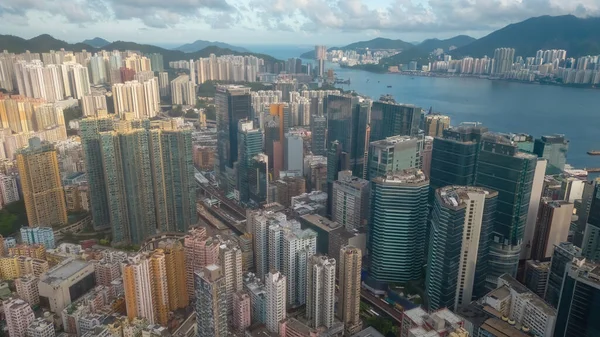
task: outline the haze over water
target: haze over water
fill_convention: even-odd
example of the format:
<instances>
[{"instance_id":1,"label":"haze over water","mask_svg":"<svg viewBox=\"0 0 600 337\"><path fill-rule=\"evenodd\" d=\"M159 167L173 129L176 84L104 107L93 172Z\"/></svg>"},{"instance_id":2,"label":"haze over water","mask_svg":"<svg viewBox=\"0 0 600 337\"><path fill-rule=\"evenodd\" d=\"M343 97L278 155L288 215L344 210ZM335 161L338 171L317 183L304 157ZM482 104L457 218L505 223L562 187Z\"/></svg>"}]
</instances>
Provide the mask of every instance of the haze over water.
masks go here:
<instances>
[{"instance_id":1,"label":"haze over water","mask_svg":"<svg viewBox=\"0 0 600 337\"><path fill-rule=\"evenodd\" d=\"M341 68L336 64L330 64L336 73L338 78L351 80L351 84L342 86L345 90L351 89L377 100L383 94L391 94L398 102L415 104L428 111L431 106L436 111L450 116L452 125L457 125L462 122L481 122L492 131L531 134L535 137L556 133L563 133L571 141L567 159L568 163L578 168L589 167L600 167L600 156L589 156L585 152L592 149L600 149L600 90L529 84L471 78L457 78L413 77L394 74L377 74L364 71Z\"/></svg>"}]
</instances>

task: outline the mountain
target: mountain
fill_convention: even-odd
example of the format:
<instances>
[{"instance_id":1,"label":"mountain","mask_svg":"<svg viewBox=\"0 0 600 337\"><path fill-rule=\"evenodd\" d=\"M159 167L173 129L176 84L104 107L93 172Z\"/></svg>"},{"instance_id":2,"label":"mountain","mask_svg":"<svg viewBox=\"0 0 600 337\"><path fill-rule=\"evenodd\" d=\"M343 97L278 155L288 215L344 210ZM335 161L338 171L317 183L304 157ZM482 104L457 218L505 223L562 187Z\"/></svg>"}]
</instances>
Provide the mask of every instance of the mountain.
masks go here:
<instances>
[{"instance_id":1,"label":"mountain","mask_svg":"<svg viewBox=\"0 0 600 337\"><path fill-rule=\"evenodd\" d=\"M215 46L220 48L224 48L239 52L250 52L244 48L231 45L222 42L214 41L214 42L202 40L197 40L192 43L186 44L173 49L189 53L199 51L209 46Z\"/></svg>"},{"instance_id":2,"label":"mountain","mask_svg":"<svg viewBox=\"0 0 600 337\"><path fill-rule=\"evenodd\" d=\"M404 50L413 47L413 44L400 40L393 40L391 39L378 37L374 39L366 41L361 41L349 44L343 47L333 47L328 49L328 51L335 50L345 50L372 49L400 49ZM299 56L301 58L310 59L314 59L315 55L314 50L304 53Z\"/></svg>"},{"instance_id":3,"label":"mountain","mask_svg":"<svg viewBox=\"0 0 600 337\"><path fill-rule=\"evenodd\" d=\"M199 51L191 53L175 50L170 50L151 45L122 41L116 41L101 47L105 50L129 50L138 51L144 54L155 53L162 53L165 64L172 61L194 59L202 57L208 57L211 53L218 56L230 54L237 55L251 55L262 58L268 63L273 63L281 61L269 55L235 51L230 49L213 46L209 46ZM98 52L101 48L95 48L87 44L79 43L72 44L56 39L49 35L45 34L28 40L18 37L10 35L0 35L0 44L1 48L16 53L21 53L28 49L31 52L39 53L46 52L50 50L60 50L61 48L72 51L80 51L84 49L90 52Z\"/></svg>"},{"instance_id":4,"label":"mountain","mask_svg":"<svg viewBox=\"0 0 600 337\"><path fill-rule=\"evenodd\" d=\"M509 25L471 43L455 50L451 54L455 57L473 56L471 57L493 56L495 48L508 47L515 48L515 55L526 57L535 55L537 50L544 49L566 49L569 57L576 57L600 54L600 17L579 18L572 15L562 16L542 16L528 19L521 22Z\"/></svg>"},{"instance_id":5,"label":"mountain","mask_svg":"<svg viewBox=\"0 0 600 337\"><path fill-rule=\"evenodd\" d=\"M380 63L386 66L391 65L405 64L411 61L416 61L420 64L428 62L430 57L431 52L437 49L442 49L446 52L452 47L460 48L476 41L473 37L463 35L458 36L443 40L437 39L429 39L400 53L387 58L382 59Z\"/></svg>"},{"instance_id":6,"label":"mountain","mask_svg":"<svg viewBox=\"0 0 600 337\"><path fill-rule=\"evenodd\" d=\"M96 37L92 39L86 39L81 43L89 45L95 48L101 48L109 44L110 44L110 42L106 40L99 37Z\"/></svg>"},{"instance_id":7,"label":"mountain","mask_svg":"<svg viewBox=\"0 0 600 337\"><path fill-rule=\"evenodd\" d=\"M21 53L28 49L31 52L46 52L49 50L59 50L63 48L71 50L80 51L83 49L90 50L94 48L86 44L80 43L70 44L64 41L56 39L47 34L43 34L28 40L18 37L10 35L0 35L0 45L3 50L5 49L11 52Z\"/></svg>"},{"instance_id":8,"label":"mountain","mask_svg":"<svg viewBox=\"0 0 600 337\"><path fill-rule=\"evenodd\" d=\"M353 43L339 49L346 50L367 49L365 48L374 49L400 49L404 50L413 47L413 44L400 40L395 40L384 38L379 37L368 41L361 41Z\"/></svg>"}]
</instances>

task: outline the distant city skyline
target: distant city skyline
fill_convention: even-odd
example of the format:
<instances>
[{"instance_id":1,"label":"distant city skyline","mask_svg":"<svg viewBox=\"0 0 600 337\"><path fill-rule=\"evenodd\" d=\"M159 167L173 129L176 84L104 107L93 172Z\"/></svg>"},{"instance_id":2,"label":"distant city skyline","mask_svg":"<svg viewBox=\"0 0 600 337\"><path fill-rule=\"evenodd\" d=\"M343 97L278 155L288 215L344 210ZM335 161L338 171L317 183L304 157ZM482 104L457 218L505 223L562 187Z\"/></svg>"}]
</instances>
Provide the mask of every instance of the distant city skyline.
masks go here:
<instances>
[{"instance_id":1,"label":"distant city skyline","mask_svg":"<svg viewBox=\"0 0 600 337\"><path fill-rule=\"evenodd\" d=\"M437 0L352 0L329 3L324 0L293 0L287 3L282 0L258 1L254 0L230 1L201 0L160 2L156 1L139 6L136 0L94 2L85 0L51 6L45 2L8 0L0 2L0 18L3 22L3 33L29 38L46 33L69 42L78 42L96 37L100 37L110 41L122 40L170 46L187 43L200 39L248 46L275 44L291 45L298 41L298 34L302 45L320 44L342 45L359 40L366 40L376 37L398 38L407 41L420 41L430 38L448 38L462 33L478 38L509 24L518 22L534 16L571 14L581 17L600 16L600 3L594 0L576 0L568 3L556 0L538 1L503 0L500 4L484 2L461 3Z\"/></svg>"}]
</instances>

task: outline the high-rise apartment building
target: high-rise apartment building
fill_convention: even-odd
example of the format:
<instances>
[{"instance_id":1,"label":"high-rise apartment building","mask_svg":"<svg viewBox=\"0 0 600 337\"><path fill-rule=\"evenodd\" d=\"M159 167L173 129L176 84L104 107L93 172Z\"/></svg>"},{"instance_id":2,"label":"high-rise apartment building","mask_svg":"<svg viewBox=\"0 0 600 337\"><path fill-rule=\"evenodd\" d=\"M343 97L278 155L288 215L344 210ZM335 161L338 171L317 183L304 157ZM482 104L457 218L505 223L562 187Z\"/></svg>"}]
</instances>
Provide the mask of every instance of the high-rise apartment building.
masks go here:
<instances>
[{"instance_id":1,"label":"high-rise apartment building","mask_svg":"<svg viewBox=\"0 0 600 337\"><path fill-rule=\"evenodd\" d=\"M160 97L165 97L169 96L171 92L170 89L169 75L168 72L159 72L158 76L159 86L159 91Z\"/></svg>"},{"instance_id":2,"label":"high-rise apartment building","mask_svg":"<svg viewBox=\"0 0 600 337\"><path fill-rule=\"evenodd\" d=\"M242 263L242 252L237 242L228 240L220 244L219 251L219 263L225 283L225 292L227 299L227 305L229 314L232 310L234 293L241 291L243 286L242 277L243 270Z\"/></svg>"},{"instance_id":3,"label":"high-rise apartment building","mask_svg":"<svg viewBox=\"0 0 600 337\"><path fill-rule=\"evenodd\" d=\"M227 86L218 86L216 91L215 98L217 125L217 151L215 161L215 174L221 185L227 186L228 175L233 175L232 171L234 163L238 160L238 124L240 120L251 118L251 103L250 88L241 86L229 85Z\"/></svg>"},{"instance_id":4,"label":"high-rise apartment building","mask_svg":"<svg viewBox=\"0 0 600 337\"><path fill-rule=\"evenodd\" d=\"M27 331L29 324L35 320L35 316L31 308L30 304L21 299L9 299L3 303L4 315L9 336L14 337L28 337Z\"/></svg>"},{"instance_id":5,"label":"high-rise apartment building","mask_svg":"<svg viewBox=\"0 0 600 337\"><path fill-rule=\"evenodd\" d=\"M67 223L67 218L66 205L62 183L58 166L57 153L54 147L46 142L42 143L39 138L35 138L29 139L29 147L19 150L17 156L17 165L19 172L28 220L31 227L58 225Z\"/></svg>"},{"instance_id":6,"label":"high-rise apartment building","mask_svg":"<svg viewBox=\"0 0 600 337\"><path fill-rule=\"evenodd\" d=\"M164 64L163 55L158 53L153 53L148 55L151 65L151 70L154 72L160 72L164 71Z\"/></svg>"},{"instance_id":7,"label":"high-rise apartment building","mask_svg":"<svg viewBox=\"0 0 600 337\"><path fill-rule=\"evenodd\" d=\"M536 156L518 151L517 145L506 135L486 133L481 142L481 149L478 155L475 181L475 185L498 191L498 205L493 233L490 238L490 255L487 279L488 289L493 289L496 278L503 274L516 275L528 213L529 203L537 160Z\"/></svg>"},{"instance_id":8,"label":"high-rise apartment building","mask_svg":"<svg viewBox=\"0 0 600 337\"><path fill-rule=\"evenodd\" d=\"M568 237L571 220L573 213L573 204L563 200L552 200L544 197L540 204L535 232L532 243L531 258L540 261L544 261L551 258L554 250L554 247L562 242L566 242Z\"/></svg>"},{"instance_id":9,"label":"high-rise apartment building","mask_svg":"<svg viewBox=\"0 0 600 337\"><path fill-rule=\"evenodd\" d=\"M171 100L173 105L183 105L192 106L196 104L196 89L194 81L187 75L181 75L175 79L171 83Z\"/></svg>"},{"instance_id":10,"label":"high-rise apartment building","mask_svg":"<svg viewBox=\"0 0 600 337\"><path fill-rule=\"evenodd\" d=\"M197 337L227 337L229 331L227 322L228 316L226 289L226 282L221 269L218 265L212 264L207 266L200 272L195 273L196 310L197 332Z\"/></svg>"},{"instance_id":11,"label":"high-rise apartment building","mask_svg":"<svg viewBox=\"0 0 600 337\"><path fill-rule=\"evenodd\" d=\"M189 303L189 296L187 291L186 266L186 256L184 248L182 244L178 239L159 242L159 248L165 256L166 280L167 281L168 295L169 310L174 311L178 309L185 308Z\"/></svg>"},{"instance_id":12,"label":"high-rise apartment building","mask_svg":"<svg viewBox=\"0 0 600 337\"><path fill-rule=\"evenodd\" d=\"M149 266L149 275L151 282L152 305L154 310L154 322L164 326L166 326L168 321L169 305L169 292L168 285L166 261L164 252L160 249L149 254L148 262Z\"/></svg>"},{"instance_id":13,"label":"high-rise apartment building","mask_svg":"<svg viewBox=\"0 0 600 337\"><path fill-rule=\"evenodd\" d=\"M496 48L494 52L493 63L493 68L491 73L498 76L506 73L512 70L513 63L514 63L515 52L515 48Z\"/></svg>"},{"instance_id":14,"label":"high-rise apartment building","mask_svg":"<svg viewBox=\"0 0 600 337\"><path fill-rule=\"evenodd\" d=\"M37 306L40 302L38 285L39 279L33 275L24 275L19 278L15 279L15 284L17 293L21 299L25 300L29 305L33 306Z\"/></svg>"},{"instance_id":15,"label":"high-rise apartment building","mask_svg":"<svg viewBox=\"0 0 600 337\"><path fill-rule=\"evenodd\" d=\"M279 333L279 322L285 319L287 307L286 297L286 276L276 270L272 270L265 275L266 306L266 326L268 330L274 333Z\"/></svg>"},{"instance_id":16,"label":"high-rise apartment building","mask_svg":"<svg viewBox=\"0 0 600 337\"><path fill-rule=\"evenodd\" d=\"M151 118L156 116L160 111L160 100L158 79L155 77L141 81L134 80L116 84L112 88L115 113L121 115L127 113L132 113L135 118Z\"/></svg>"},{"instance_id":17,"label":"high-rise apartment building","mask_svg":"<svg viewBox=\"0 0 600 337\"><path fill-rule=\"evenodd\" d=\"M50 227L23 227L20 229L21 237L21 243L31 245L36 244L43 244L46 249L55 249L54 230Z\"/></svg>"},{"instance_id":18,"label":"high-rise apartment building","mask_svg":"<svg viewBox=\"0 0 600 337\"><path fill-rule=\"evenodd\" d=\"M403 283L419 278L424 260L424 249L426 233L427 201L429 190L429 181L420 170L410 169L391 173L383 177L379 177L372 180L371 193L371 202L369 251L371 255L371 276L379 288L384 283Z\"/></svg>"},{"instance_id":19,"label":"high-rise apartment building","mask_svg":"<svg viewBox=\"0 0 600 337\"><path fill-rule=\"evenodd\" d=\"M220 243L218 240L206 235L206 228L198 227L190 230L184 238L184 242L186 263L186 271L187 289L189 297L191 298L195 296L194 287L194 274L203 270L207 265L218 264L219 258L219 249Z\"/></svg>"},{"instance_id":20,"label":"high-rise apartment building","mask_svg":"<svg viewBox=\"0 0 600 337\"><path fill-rule=\"evenodd\" d=\"M0 174L0 192L2 200L2 204L5 205L20 200L19 193L16 176L12 175L8 175Z\"/></svg>"},{"instance_id":21,"label":"high-rise apartment building","mask_svg":"<svg viewBox=\"0 0 600 337\"><path fill-rule=\"evenodd\" d=\"M453 309L465 305L485 294L485 279L487 272L487 265L489 250L489 236L493 229L498 199L498 192L476 187L448 186L436 190L435 199L430 220L431 226L425 286L427 297L427 305L430 310L437 310L445 307Z\"/></svg>"},{"instance_id":22,"label":"high-rise apartment building","mask_svg":"<svg viewBox=\"0 0 600 337\"><path fill-rule=\"evenodd\" d=\"M191 130L187 129L172 130L169 124L160 129L149 129L149 120L126 120L113 124L111 120L89 118L81 121L83 146L87 165L91 206L94 216L94 226L106 227L109 222L113 233L113 243L139 243L148 236L165 231L175 231L184 232L196 222L194 169L192 161Z\"/></svg>"},{"instance_id":23,"label":"high-rise apartment building","mask_svg":"<svg viewBox=\"0 0 600 337\"><path fill-rule=\"evenodd\" d=\"M355 229L366 226L369 219L370 193L370 185L369 181L353 176L350 171L341 171L338 175L338 179L333 183L332 210L332 220L342 225L348 229Z\"/></svg>"},{"instance_id":24,"label":"high-rise apartment building","mask_svg":"<svg viewBox=\"0 0 600 337\"><path fill-rule=\"evenodd\" d=\"M574 235L573 242L576 246L581 247L583 246L583 238L587 225L592 202L594 198L596 187L600 181L600 177L590 181L585 182L583 189L581 200L573 202L575 207L578 218L576 222L576 226Z\"/></svg>"},{"instance_id":25,"label":"high-rise apartment building","mask_svg":"<svg viewBox=\"0 0 600 337\"><path fill-rule=\"evenodd\" d=\"M555 336L560 337L588 337L597 336L600 331L600 322L597 318L600 317L600 309L598 306L598 300L600 297L600 279L598 272L600 269L599 265L585 260L575 258L572 262L568 264L565 271L556 320Z\"/></svg>"},{"instance_id":26,"label":"high-rise apartment building","mask_svg":"<svg viewBox=\"0 0 600 337\"><path fill-rule=\"evenodd\" d=\"M308 260L307 274L306 311L306 316L310 321L310 326L314 328L324 327L331 328L334 322L335 296L336 262L334 259L321 255L313 255Z\"/></svg>"},{"instance_id":27,"label":"high-rise apartment building","mask_svg":"<svg viewBox=\"0 0 600 337\"><path fill-rule=\"evenodd\" d=\"M548 164L546 174L558 174L563 172L566 164L567 154L569 146L569 142L564 135L557 135L547 135L535 140L533 151L537 156L548 160Z\"/></svg>"},{"instance_id":28,"label":"high-rise apartment building","mask_svg":"<svg viewBox=\"0 0 600 337\"><path fill-rule=\"evenodd\" d=\"M83 116L90 116L94 117L99 115L99 110L107 110L107 106L106 95L102 94L89 94L82 97L82 110Z\"/></svg>"},{"instance_id":29,"label":"high-rise apartment building","mask_svg":"<svg viewBox=\"0 0 600 337\"><path fill-rule=\"evenodd\" d=\"M339 288L340 294L338 304L337 316L343 323L347 334L352 334L356 333L362 329L362 321L360 317L360 301L361 283L362 261L362 251L356 247L350 246L343 246L340 250L340 254L338 267L339 273Z\"/></svg>"},{"instance_id":30,"label":"high-rise apartment building","mask_svg":"<svg viewBox=\"0 0 600 337\"><path fill-rule=\"evenodd\" d=\"M244 289L246 293L250 296L251 314L251 322L255 323L259 323L266 324L266 292L264 284L260 283L260 279L257 278L255 274L251 273L246 273L244 276Z\"/></svg>"},{"instance_id":31,"label":"high-rise apartment building","mask_svg":"<svg viewBox=\"0 0 600 337\"><path fill-rule=\"evenodd\" d=\"M423 162L424 139L415 137L405 136L394 136L380 140L371 142L369 147L368 160L366 165L368 166L367 175L368 180L381 176L385 176L389 172L414 168L421 169Z\"/></svg>"},{"instance_id":32,"label":"high-rise apartment building","mask_svg":"<svg viewBox=\"0 0 600 337\"><path fill-rule=\"evenodd\" d=\"M106 61L104 57L100 55L96 54L89 59L89 68L91 71L91 83L95 85L99 85L108 83L108 74L106 66Z\"/></svg>"},{"instance_id":33,"label":"high-rise apartment building","mask_svg":"<svg viewBox=\"0 0 600 337\"><path fill-rule=\"evenodd\" d=\"M429 114L425 116L425 135L433 137L443 137L443 131L450 127L450 117L445 115L437 114Z\"/></svg>"},{"instance_id":34,"label":"high-rise apartment building","mask_svg":"<svg viewBox=\"0 0 600 337\"><path fill-rule=\"evenodd\" d=\"M252 322L251 317L251 300L249 295L243 291L239 291L233 294L233 326L236 331L241 332L245 331L250 326Z\"/></svg>"},{"instance_id":35,"label":"high-rise apartment building","mask_svg":"<svg viewBox=\"0 0 600 337\"><path fill-rule=\"evenodd\" d=\"M155 316L155 302L153 299L153 284L155 280L150 278L155 276L150 274L151 268L148 258L143 254L138 254L128 258L122 265L123 280L127 317L131 320L137 317L147 319L150 324L156 323Z\"/></svg>"},{"instance_id":36,"label":"high-rise apartment building","mask_svg":"<svg viewBox=\"0 0 600 337\"><path fill-rule=\"evenodd\" d=\"M316 247L317 233L310 229L295 229L279 228L273 231L273 225L269 229L271 233L274 233L275 240L270 240L269 245L276 244L277 241L281 242L280 248L270 252L270 256L271 260L279 259L281 263L281 271L286 276L287 282L287 304L290 306L297 306L304 305L306 300L307 276L307 267L308 260L312 255L316 254ZM270 268L274 267L270 263Z\"/></svg>"},{"instance_id":37,"label":"high-rise apartment building","mask_svg":"<svg viewBox=\"0 0 600 337\"><path fill-rule=\"evenodd\" d=\"M371 109L371 116L370 125L371 129L370 136L370 142L381 140L391 137L398 136L410 136L414 137L418 135L422 109L413 105L401 104L397 103L392 99L387 99L374 102Z\"/></svg>"},{"instance_id":38,"label":"high-rise apartment building","mask_svg":"<svg viewBox=\"0 0 600 337\"><path fill-rule=\"evenodd\" d=\"M546 289L545 290L544 299L554 307L558 307L559 300L566 268L572 262L574 258L581 258L581 249L569 242L562 242L554 247L554 250L550 264L549 272Z\"/></svg>"}]
</instances>

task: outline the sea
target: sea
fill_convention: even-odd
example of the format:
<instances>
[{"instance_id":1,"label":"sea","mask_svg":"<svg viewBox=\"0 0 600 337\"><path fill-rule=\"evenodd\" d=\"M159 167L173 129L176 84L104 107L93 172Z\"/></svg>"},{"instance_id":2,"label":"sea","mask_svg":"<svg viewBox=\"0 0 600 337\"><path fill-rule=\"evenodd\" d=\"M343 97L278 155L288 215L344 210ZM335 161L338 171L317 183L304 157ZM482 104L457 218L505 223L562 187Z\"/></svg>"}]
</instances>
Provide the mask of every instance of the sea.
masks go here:
<instances>
[{"instance_id":1,"label":"sea","mask_svg":"<svg viewBox=\"0 0 600 337\"><path fill-rule=\"evenodd\" d=\"M526 133L538 138L543 135L564 134L570 143L567 158L567 163L577 168L592 168L600 167L600 156L589 156L585 151L600 150L600 90L522 83L474 78L450 77L452 78L411 76L396 74L378 74L365 71L340 67L331 62L328 67L334 69L337 78L350 81L350 85L336 85L346 90L353 90L360 94L376 99L385 94L391 94L398 102L412 104L450 116L452 126L464 122L479 122L488 127L491 131L507 133ZM311 48L288 47L282 48L271 47L256 51L272 55L281 59L298 56Z\"/></svg>"}]
</instances>

